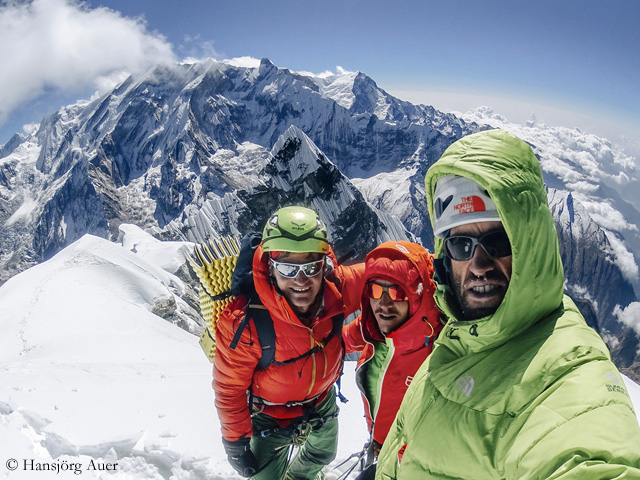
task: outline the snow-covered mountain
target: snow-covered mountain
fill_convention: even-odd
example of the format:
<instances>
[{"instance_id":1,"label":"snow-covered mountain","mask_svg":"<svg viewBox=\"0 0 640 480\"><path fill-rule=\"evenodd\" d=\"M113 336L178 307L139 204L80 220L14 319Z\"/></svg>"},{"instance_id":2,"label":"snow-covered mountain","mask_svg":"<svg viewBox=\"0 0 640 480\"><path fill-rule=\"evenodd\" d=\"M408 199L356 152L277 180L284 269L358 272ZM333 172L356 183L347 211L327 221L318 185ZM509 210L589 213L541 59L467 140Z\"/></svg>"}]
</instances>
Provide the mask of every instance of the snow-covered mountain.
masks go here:
<instances>
[{"instance_id":1,"label":"snow-covered mountain","mask_svg":"<svg viewBox=\"0 0 640 480\"><path fill-rule=\"evenodd\" d=\"M151 229L160 238L179 239L200 242L207 240L212 234L231 235L238 238L249 231L260 232L270 215L282 205L294 203L306 205L318 212L327 225L332 244L341 262L362 261L366 253L381 243L393 239L409 239L413 238L397 217L384 213L366 202L362 194L349 180L310 140L300 129L292 125L278 140L270 152L270 159L258 173L261 184L225 194L224 198L208 200L200 211L181 222L176 220L170 222L163 230Z\"/></svg>"},{"instance_id":2,"label":"snow-covered mountain","mask_svg":"<svg viewBox=\"0 0 640 480\"><path fill-rule=\"evenodd\" d=\"M638 302L633 287L638 287L637 260L640 248L636 162L605 140L574 130L535 125L517 126L483 108L460 117L422 105L413 105L390 96L363 73L341 71L334 75L299 73L275 66L266 58L253 68L213 60L153 68L141 76L131 77L104 96L63 108L45 119L28 137L14 136L0 151L0 282L48 258L87 233L116 241L121 223L133 223L167 240L200 240L216 233L240 234L260 229L267 216L280 205L299 201L319 210L331 229L338 257L347 261L360 259L376 244L389 238L411 238L431 249L433 237L426 209L423 180L427 169L452 142L465 135L493 125L513 131L531 143L540 159L561 236L568 292L576 299L589 321L607 341L619 366L640 379Z\"/></svg>"},{"instance_id":3,"label":"snow-covered mountain","mask_svg":"<svg viewBox=\"0 0 640 480\"><path fill-rule=\"evenodd\" d=\"M263 60L257 68L236 67L211 61L157 68L128 80L107 95L87 103L68 106L44 119L39 129L26 139L13 138L3 149L0 167L0 221L3 225L2 262L5 277L42 260L87 232L117 237L117 225L125 221L145 227L162 227L197 210L209 198L219 198L235 190L259 184L256 172L267 162L269 151L292 124L302 130L347 177L366 176L395 171L411 163L432 161L454 140L473 130L461 120L428 107L411 105L387 95L363 74L318 78L294 73Z\"/></svg>"}]
</instances>

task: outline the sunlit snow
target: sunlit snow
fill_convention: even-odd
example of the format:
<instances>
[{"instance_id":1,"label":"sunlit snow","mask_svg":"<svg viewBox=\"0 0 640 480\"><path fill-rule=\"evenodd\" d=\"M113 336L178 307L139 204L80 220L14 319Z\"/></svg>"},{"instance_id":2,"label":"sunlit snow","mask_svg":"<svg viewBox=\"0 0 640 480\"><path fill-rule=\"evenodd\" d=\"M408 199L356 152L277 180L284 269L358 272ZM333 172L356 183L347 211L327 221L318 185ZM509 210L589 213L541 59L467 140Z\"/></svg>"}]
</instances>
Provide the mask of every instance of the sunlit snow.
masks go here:
<instances>
[{"instance_id":1,"label":"sunlit snow","mask_svg":"<svg viewBox=\"0 0 640 480\"><path fill-rule=\"evenodd\" d=\"M45 463L65 469L80 463L82 478L119 479L198 479L219 480L237 478L223 452L211 385L211 365L198 345L198 337L151 313L159 303L175 302L177 310L185 307L177 295L185 286L172 272L184 261L181 252L185 245L177 242L159 242L132 225L121 226L121 244L86 235L51 259L14 277L0 288L0 437L0 478L72 478L72 472L37 472L30 469ZM361 402L353 381L354 361L345 368L343 392L352 401L342 406L339 454L334 465L360 449L367 437ZM11 471L5 467L10 459L17 459L17 470ZM115 470L105 471L96 468L117 464Z\"/></svg>"},{"instance_id":2,"label":"sunlit snow","mask_svg":"<svg viewBox=\"0 0 640 480\"><path fill-rule=\"evenodd\" d=\"M220 429L213 403L215 397L211 387L211 366L199 346L198 338L152 312L159 303L175 302L176 311L186 307L177 295L186 287L173 273L183 262L183 250L189 246L180 242L158 242L134 225L122 225L119 245L87 234L53 258L14 277L0 288L0 437L0 478L72 478L76 469L88 479L190 479L224 480L239 478L227 463L220 440ZM354 383L354 362L347 362L343 379L343 392L351 401L341 406L339 453L327 476L334 479L340 471L333 468L362 447L367 436L360 398ZM640 411L640 387L625 377L637 411ZM35 471L44 464L64 471Z\"/></svg>"}]
</instances>

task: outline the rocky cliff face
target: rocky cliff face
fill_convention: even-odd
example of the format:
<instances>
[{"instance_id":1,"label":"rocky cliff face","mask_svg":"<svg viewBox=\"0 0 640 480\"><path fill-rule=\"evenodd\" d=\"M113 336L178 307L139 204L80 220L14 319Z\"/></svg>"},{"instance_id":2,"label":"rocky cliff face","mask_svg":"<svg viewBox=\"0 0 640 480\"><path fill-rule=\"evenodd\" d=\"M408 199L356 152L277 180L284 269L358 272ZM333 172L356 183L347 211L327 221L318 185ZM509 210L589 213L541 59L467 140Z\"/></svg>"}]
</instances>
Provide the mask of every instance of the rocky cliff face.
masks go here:
<instances>
[{"instance_id":1,"label":"rocky cliff face","mask_svg":"<svg viewBox=\"0 0 640 480\"><path fill-rule=\"evenodd\" d=\"M210 61L156 68L126 81L102 98L66 107L44 119L36 132L26 138L18 135L0 149L0 282L43 260L86 233L116 240L121 223L131 223L156 232L162 238L182 238L198 241L215 234L238 234L260 230L268 215L284 204L301 203L317 210L329 226L339 258L348 262L362 259L366 252L382 241L401 238L416 239L431 249L433 237L426 209L423 180L427 169L455 139L485 128L423 105L418 106L393 98L362 73L348 73L326 77L299 74L277 67L265 59L254 69ZM591 325L608 338L618 362L634 366L637 336L611 313L618 306L623 309L637 298L611 253L607 237L570 195L550 191L550 201L558 223L567 278L567 291L578 301ZM540 141L534 147L544 163L548 152ZM553 178L553 186L570 191L570 185ZM565 146L570 152L575 139Z\"/></svg>"},{"instance_id":2,"label":"rocky cliff face","mask_svg":"<svg viewBox=\"0 0 640 480\"><path fill-rule=\"evenodd\" d=\"M187 218L184 222L174 221L161 230L156 230L155 235L166 239L202 242L215 235L230 235L239 237L248 232L261 232L269 216L280 207L293 204L304 205L316 211L327 225L334 250L339 261L350 263L364 260L365 254L382 242L393 239L414 239L398 219L383 212L366 202L362 194L299 128L292 126L277 141L270 153L270 159L259 173L261 183L250 188L237 190L220 199L212 199L196 214Z\"/></svg>"},{"instance_id":3,"label":"rocky cliff face","mask_svg":"<svg viewBox=\"0 0 640 480\"><path fill-rule=\"evenodd\" d=\"M553 213L560 241L560 250L566 279L565 290L577 304L587 321L607 342L619 367L633 367L636 371L628 374L636 379L640 373L640 365L633 366L637 363L638 337L632 328L620 322L614 312L616 306L627 305L637 300L633 287L626 281L614 261L609 240L602 229L591 219L582 205L574 199L571 193L553 189L548 189L549 204Z\"/></svg>"}]
</instances>

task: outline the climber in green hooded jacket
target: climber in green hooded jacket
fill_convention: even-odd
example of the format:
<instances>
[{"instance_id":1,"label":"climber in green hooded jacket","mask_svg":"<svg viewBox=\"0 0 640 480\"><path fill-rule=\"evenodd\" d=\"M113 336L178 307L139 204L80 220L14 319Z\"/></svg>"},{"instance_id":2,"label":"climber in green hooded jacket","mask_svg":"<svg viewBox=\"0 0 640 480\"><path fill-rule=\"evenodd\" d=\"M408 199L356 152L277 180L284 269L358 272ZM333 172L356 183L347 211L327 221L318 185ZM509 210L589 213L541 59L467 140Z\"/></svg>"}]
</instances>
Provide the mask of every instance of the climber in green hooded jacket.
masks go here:
<instances>
[{"instance_id":1,"label":"climber in green hooded jacket","mask_svg":"<svg viewBox=\"0 0 640 480\"><path fill-rule=\"evenodd\" d=\"M428 171L425 181L429 212L435 232L436 304L448 320L431 354L415 375L380 453L376 479L563 479L640 479L640 429L628 392L603 340L587 324L571 299L563 293L564 277L555 225L548 204L539 163L528 143L502 130L490 130L467 136L454 143Z\"/></svg>"}]
</instances>

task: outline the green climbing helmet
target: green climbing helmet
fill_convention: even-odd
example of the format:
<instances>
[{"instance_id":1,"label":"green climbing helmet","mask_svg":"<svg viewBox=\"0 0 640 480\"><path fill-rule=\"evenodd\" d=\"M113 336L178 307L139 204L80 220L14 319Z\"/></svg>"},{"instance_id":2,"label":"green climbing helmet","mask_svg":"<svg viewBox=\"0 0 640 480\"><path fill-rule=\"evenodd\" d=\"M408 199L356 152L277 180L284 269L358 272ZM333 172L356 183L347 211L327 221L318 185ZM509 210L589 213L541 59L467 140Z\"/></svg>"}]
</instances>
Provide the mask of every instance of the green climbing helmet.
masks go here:
<instances>
[{"instance_id":1,"label":"green climbing helmet","mask_svg":"<svg viewBox=\"0 0 640 480\"><path fill-rule=\"evenodd\" d=\"M285 252L308 253L314 252L326 254L329 250L329 244L327 228L314 211L300 206L290 206L281 208L270 217L263 230L262 244L264 252L281 251Z\"/></svg>"}]
</instances>

